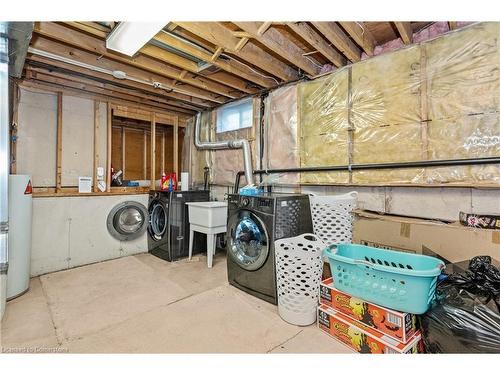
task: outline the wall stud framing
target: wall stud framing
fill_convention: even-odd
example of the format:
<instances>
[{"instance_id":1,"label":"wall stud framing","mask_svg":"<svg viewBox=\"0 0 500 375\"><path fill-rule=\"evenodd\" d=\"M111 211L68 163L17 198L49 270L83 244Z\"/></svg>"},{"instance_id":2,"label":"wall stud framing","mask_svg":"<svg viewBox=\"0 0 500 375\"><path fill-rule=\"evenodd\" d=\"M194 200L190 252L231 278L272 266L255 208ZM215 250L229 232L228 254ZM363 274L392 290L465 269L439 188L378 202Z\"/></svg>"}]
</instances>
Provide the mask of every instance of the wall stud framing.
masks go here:
<instances>
[{"instance_id":1,"label":"wall stud framing","mask_svg":"<svg viewBox=\"0 0 500 375\"><path fill-rule=\"evenodd\" d=\"M174 127L173 142L174 140L174 170L178 179L180 178L179 174L178 155L178 116L175 116L173 121ZM177 187L174 188L177 189Z\"/></svg>"},{"instance_id":2,"label":"wall stud framing","mask_svg":"<svg viewBox=\"0 0 500 375\"><path fill-rule=\"evenodd\" d=\"M155 179L156 159L156 116L154 112L151 115L151 167L150 171L151 175L151 180L150 185L153 190L155 186L156 177Z\"/></svg>"},{"instance_id":3,"label":"wall stud framing","mask_svg":"<svg viewBox=\"0 0 500 375\"><path fill-rule=\"evenodd\" d=\"M59 193L61 192L62 170L62 117L63 105L62 100L63 96L62 92L57 92L57 129L56 164L56 192Z\"/></svg>"},{"instance_id":4,"label":"wall stud framing","mask_svg":"<svg viewBox=\"0 0 500 375\"><path fill-rule=\"evenodd\" d=\"M93 145L94 149L93 172L93 192L99 192L98 186L97 177L97 168L101 165L100 154L100 148L100 102L96 100L94 102L94 143Z\"/></svg>"},{"instance_id":5,"label":"wall stud framing","mask_svg":"<svg viewBox=\"0 0 500 375\"><path fill-rule=\"evenodd\" d=\"M106 177L106 191L111 193L111 162L112 140L112 123L113 109L112 105L108 101L107 106L107 161L106 166L107 164Z\"/></svg>"}]
</instances>

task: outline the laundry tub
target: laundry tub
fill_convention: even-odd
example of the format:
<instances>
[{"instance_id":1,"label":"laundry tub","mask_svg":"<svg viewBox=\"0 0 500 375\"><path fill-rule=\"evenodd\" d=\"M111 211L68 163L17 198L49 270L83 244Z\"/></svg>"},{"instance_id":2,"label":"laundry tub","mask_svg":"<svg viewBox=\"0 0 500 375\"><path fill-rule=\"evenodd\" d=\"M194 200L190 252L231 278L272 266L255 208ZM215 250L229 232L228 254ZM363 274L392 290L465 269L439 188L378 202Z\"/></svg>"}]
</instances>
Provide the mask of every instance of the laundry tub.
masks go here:
<instances>
[{"instance_id":1,"label":"laundry tub","mask_svg":"<svg viewBox=\"0 0 500 375\"><path fill-rule=\"evenodd\" d=\"M192 256L194 231L207 234L207 265L211 269L216 248L216 238L218 234L227 232L227 202L211 201L213 202L187 202L189 215L190 231L189 258L190 260Z\"/></svg>"}]
</instances>

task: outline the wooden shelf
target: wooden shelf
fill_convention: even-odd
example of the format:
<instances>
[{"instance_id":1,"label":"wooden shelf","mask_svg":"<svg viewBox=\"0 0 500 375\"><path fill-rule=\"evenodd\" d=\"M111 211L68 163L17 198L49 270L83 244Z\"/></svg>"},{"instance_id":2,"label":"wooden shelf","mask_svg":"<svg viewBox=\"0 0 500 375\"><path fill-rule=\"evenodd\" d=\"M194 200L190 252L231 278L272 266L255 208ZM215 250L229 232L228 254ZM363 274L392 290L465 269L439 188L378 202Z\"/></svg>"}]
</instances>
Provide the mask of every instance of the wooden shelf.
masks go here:
<instances>
[{"instance_id":1,"label":"wooden shelf","mask_svg":"<svg viewBox=\"0 0 500 375\"><path fill-rule=\"evenodd\" d=\"M149 194L150 187L111 187L111 191L107 192L79 193L77 188L62 188L60 192L56 192L55 188L34 188L33 195L34 198L55 197L90 197L99 196L122 195Z\"/></svg>"}]
</instances>

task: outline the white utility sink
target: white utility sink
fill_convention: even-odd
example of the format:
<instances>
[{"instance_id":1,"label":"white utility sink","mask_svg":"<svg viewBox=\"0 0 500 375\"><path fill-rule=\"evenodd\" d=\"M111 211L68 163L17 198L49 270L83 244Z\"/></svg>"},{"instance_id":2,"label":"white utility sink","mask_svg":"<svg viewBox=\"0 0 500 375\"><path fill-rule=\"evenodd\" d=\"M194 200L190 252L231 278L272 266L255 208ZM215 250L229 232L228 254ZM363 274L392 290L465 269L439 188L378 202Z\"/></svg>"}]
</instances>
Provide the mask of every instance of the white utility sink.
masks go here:
<instances>
[{"instance_id":1,"label":"white utility sink","mask_svg":"<svg viewBox=\"0 0 500 375\"><path fill-rule=\"evenodd\" d=\"M189 220L190 224L194 224L200 226L211 228L217 227L226 226L227 218L227 202L212 201L210 202L189 202L185 203L189 206Z\"/></svg>"},{"instance_id":2,"label":"white utility sink","mask_svg":"<svg viewBox=\"0 0 500 375\"><path fill-rule=\"evenodd\" d=\"M192 255L193 242L194 232L199 232L207 234L207 264L210 269L212 267L213 259L216 249L216 238L217 234L226 232L227 212L227 202L211 201L213 202L187 202L189 213L190 231L189 254L189 259L191 259Z\"/></svg>"}]
</instances>

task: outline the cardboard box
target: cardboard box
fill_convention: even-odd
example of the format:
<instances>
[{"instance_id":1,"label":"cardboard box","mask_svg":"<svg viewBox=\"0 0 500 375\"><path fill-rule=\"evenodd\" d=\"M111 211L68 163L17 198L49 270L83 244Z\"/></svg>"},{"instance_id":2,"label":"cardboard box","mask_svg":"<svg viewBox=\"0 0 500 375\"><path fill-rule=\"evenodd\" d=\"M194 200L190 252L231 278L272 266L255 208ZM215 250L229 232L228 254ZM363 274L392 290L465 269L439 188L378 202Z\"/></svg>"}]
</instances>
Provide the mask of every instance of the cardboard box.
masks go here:
<instances>
[{"instance_id":1,"label":"cardboard box","mask_svg":"<svg viewBox=\"0 0 500 375\"><path fill-rule=\"evenodd\" d=\"M380 354L391 354L395 353L402 354L418 353L419 342L421 338L419 331L410 339L408 343L404 344L392 338L364 325L341 313L324 305L318 306L318 327L322 330L357 352L361 353Z\"/></svg>"},{"instance_id":2,"label":"cardboard box","mask_svg":"<svg viewBox=\"0 0 500 375\"><path fill-rule=\"evenodd\" d=\"M389 215L382 215L365 211L357 210L353 233L353 242L369 246L393 249L420 254L436 256L436 254L446 263L468 260L477 255L488 255L495 259L500 259L500 230L465 227L458 223L447 224L438 221L418 219Z\"/></svg>"},{"instance_id":3,"label":"cardboard box","mask_svg":"<svg viewBox=\"0 0 500 375\"><path fill-rule=\"evenodd\" d=\"M414 314L400 312L366 302L334 288L333 279L331 278L321 282L320 287L320 304L330 307L369 327L370 327L403 343L407 343L416 332L416 318Z\"/></svg>"}]
</instances>

